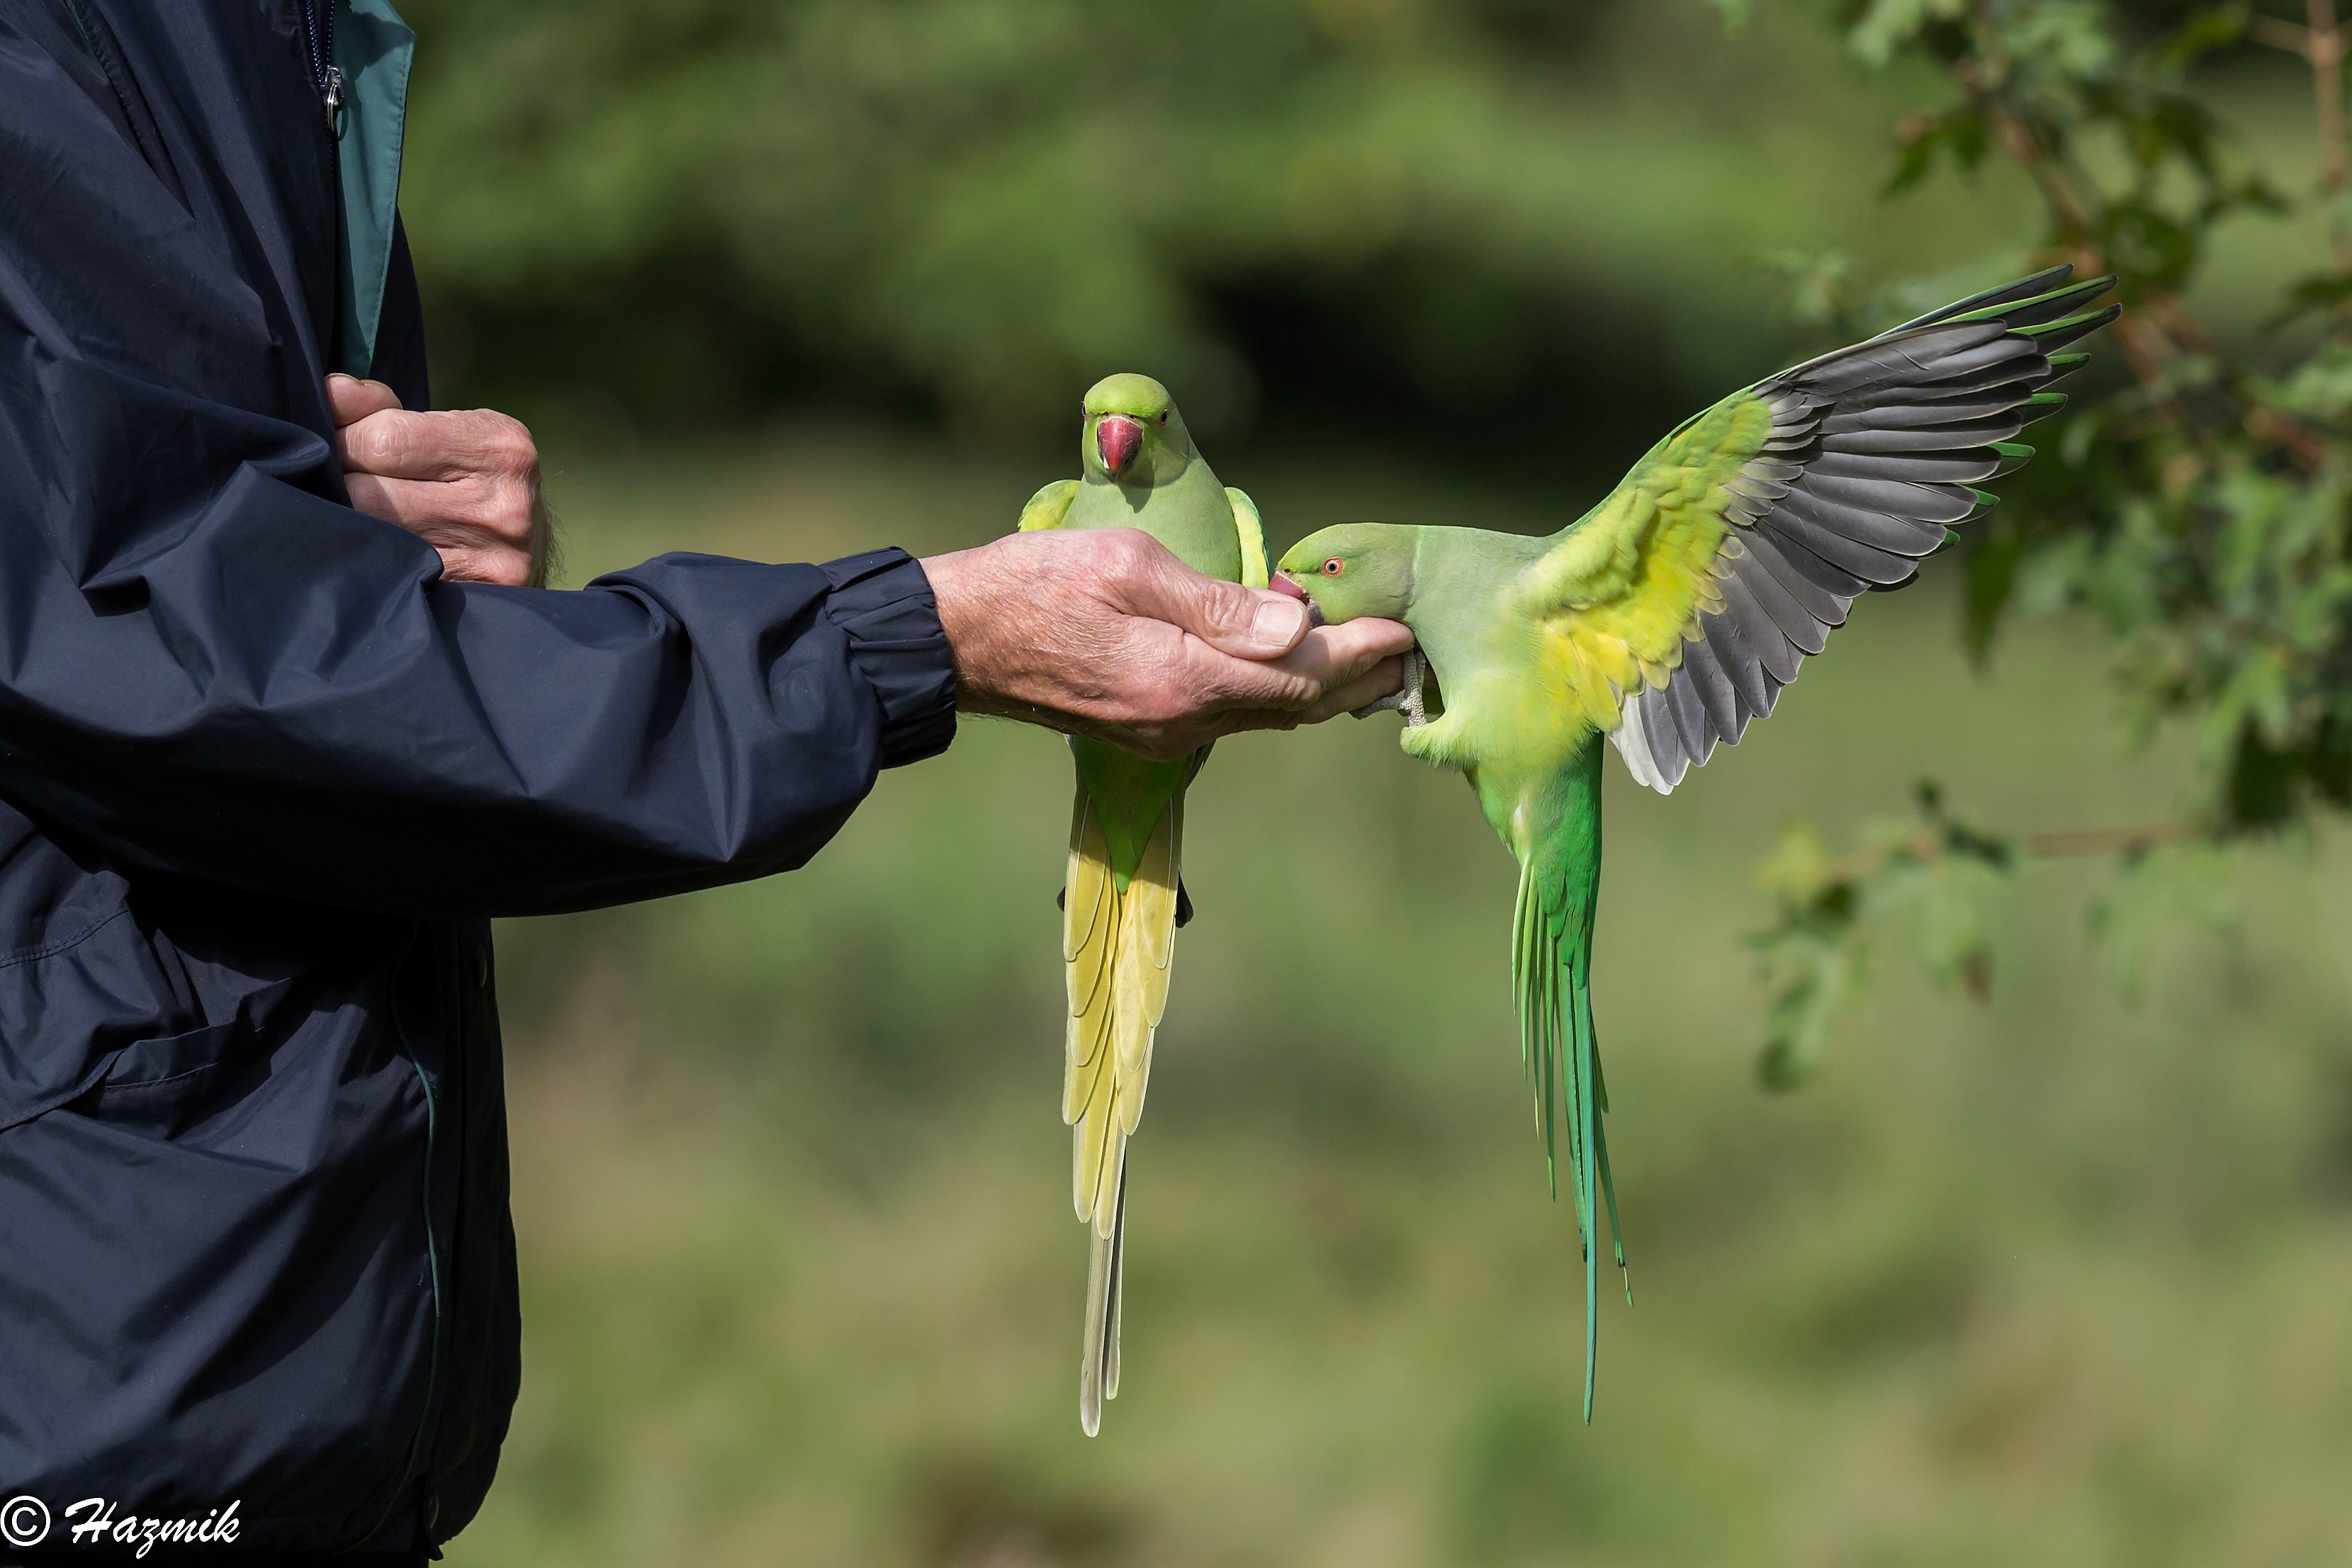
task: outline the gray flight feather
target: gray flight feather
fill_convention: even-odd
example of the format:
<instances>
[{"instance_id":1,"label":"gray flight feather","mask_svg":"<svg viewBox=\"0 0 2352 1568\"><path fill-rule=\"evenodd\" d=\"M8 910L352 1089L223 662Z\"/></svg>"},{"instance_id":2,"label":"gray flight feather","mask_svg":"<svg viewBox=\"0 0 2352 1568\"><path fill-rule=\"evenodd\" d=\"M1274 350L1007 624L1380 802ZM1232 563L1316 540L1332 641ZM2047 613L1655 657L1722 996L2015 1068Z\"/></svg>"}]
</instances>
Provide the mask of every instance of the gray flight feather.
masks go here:
<instances>
[{"instance_id":1,"label":"gray flight feather","mask_svg":"<svg viewBox=\"0 0 2352 1568\"><path fill-rule=\"evenodd\" d=\"M1809 525L1845 540L1899 556L1923 556L1941 542L1941 524L1918 520L1888 508L1864 508L1822 497L1810 479L1804 488L1792 492L1770 516L1772 520ZM1974 504L1972 497L1968 504L1948 503L1939 508L1958 519Z\"/></svg>"},{"instance_id":2,"label":"gray flight feather","mask_svg":"<svg viewBox=\"0 0 2352 1568\"><path fill-rule=\"evenodd\" d=\"M1713 751L1717 733L1710 722L1695 681L1684 671L1678 670L1663 692L1683 751L1695 766L1703 766ZM1685 655L1694 644L1685 643Z\"/></svg>"},{"instance_id":3,"label":"gray flight feather","mask_svg":"<svg viewBox=\"0 0 2352 1568\"><path fill-rule=\"evenodd\" d=\"M1743 569L1737 577L1741 588L1769 619L1796 654L1809 656L1822 652L1832 625L1811 612L1780 579L1771 561L1758 560L1755 570ZM1753 557L1772 547L1757 538L1748 553ZM1794 681L1796 672L1793 666L1785 672L1775 667L1775 675L1785 682ZM1840 605L1839 619L1844 618Z\"/></svg>"},{"instance_id":4,"label":"gray flight feather","mask_svg":"<svg viewBox=\"0 0 2352 1568\"><path fill-rule=\"evenodd\" d=\"M1701 617L1702 636L1684 643L1681 675L1697 700L1707 722L1706 733L1716 740L1728 740L1739 734L1744 725L1739 696L1729 674L1723 669L1705 632L1706 616Z\"/></svg>"},{"instance_id":5,"label":"gray flight feather","mask_svg":"<svg viewBox=\"0 0 2352 1568\"><path fill-rule=\"evenodd\" d=\"M1645 688L1633 698L1643 711L1651 756L1668 789L1679 783L1690 766L1690 758L1682 746L1679 731L1669 710L1667 695L1664 690Z\"/></svg>"},{"instance_id":6,"label":"gray flight feather","mask_svg":"<svg viewBox=\"0 0 2352 1568\"><path fill-rule=\"evenodd\" d=\"M1901 520L1948 524L1963 519L1976 507L1975 496L1956 486L1908 483L1888 479L1866 479L1810 470L1798 487L1798 493L1820 502Z\"/></svg>"},{"instance_id":7,"label":"gray flight feather","mask_svg":"<svg viewBox=\"0 0 2352 1568\"><path fill-rule=\"evenodd\" d=\"M1970 418L1958 418L1905 426L1877 420L1824 433L1824 453L1891 454L1947 453L2012 440L2021 430L2023 422L2011 412Z\"/></svg>"},{"instance_id":8,"label":"gray flight feather","mask_svg":"<svg viewBox=\"0 0 2352 1568\"><path fill-rule=\"evenodd\" d=\"M1926 547L1899 553L1883 550L1815 523L1786 506L1755 526L1777 538L1792 543L1868 584L1884 587L1906 580L1916 569L1916 557L1927 553Z\"/></svg>"},{"instance_id":9,"label":"gray flight feather","mask_svg":"<svg viewBox=\"0 0 2352 1568\"><path fill-rule=\"evenodd\" d=\"M1915 449L1907 452L1867 452L1856 450L1841 441L1832 441L1809 470L1808 481L1832 477L1926 484L1974 484L1990 476L1996 461L1982 448L1950 450Z\"/></svg>"},{"instance_id":10,"label":"gray flight feather","mask_svg":"<svg viewBox=\"0 0 2352 1568\"><path fill-rule=\"evenodd\" d=\"M1735 729L1725 736L1727 742L1735 745L1749 720L1769 715L1779 686L1769 677L1759 653L1748 642L1735 617L1727 612L1702 614L1701 630L1740 703Z\"/></svg>"},{"instance_id":11,"label":"gray flight feather","mask_svg":"<svg viewBox=\"0 0 2352 1568\"><path fill-rule=\"evenodd\" d=\"M1718 584L1730 617L1738 624L1740 634L1767 674L1782 685L1795 680L1801 660L1798 650L1738 572ZM1759 571L1752 574L1761 579L1766 575Z\"/></svg>"},{"instance_id":12,"label":"gray flight feather","mask_svg":"<svg viewBox=\"0 0 2352 1568\"><path fill-rule=\"evenodd\" d=\"M2072 276L2072 265L2062 263L2023 278L1999 286L1941 308L1896 327L1882 336L1893 336L1989 308L2031 299L2045 293Z\"/></svg>"}]
</instances>

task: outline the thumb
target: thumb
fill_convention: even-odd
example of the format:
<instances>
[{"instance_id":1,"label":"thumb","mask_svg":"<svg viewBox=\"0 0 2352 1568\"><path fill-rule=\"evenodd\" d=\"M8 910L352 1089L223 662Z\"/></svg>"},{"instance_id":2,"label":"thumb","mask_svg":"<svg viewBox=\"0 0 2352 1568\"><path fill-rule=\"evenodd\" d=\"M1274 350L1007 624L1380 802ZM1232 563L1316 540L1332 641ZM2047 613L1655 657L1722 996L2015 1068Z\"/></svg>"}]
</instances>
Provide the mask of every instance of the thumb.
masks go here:
<instances>
[{"instance_id":1,"label":"thumb","mask_svg":"<svg viewBox=\"0 0 2352 1568\"><path fill-rule=\"evenodd\" d=\"M1196 571L1162 548L1145 556L1129 581L1127 597L1129 612L1176 625L1228 655L1259 661L1277 659L1297 645L1308 631L1307 609L1302 600L1210 577Z\"/></svg>"},{"instance_id":2,"label":"thumb","mask_svg":"<svg viewBox=\"0 0 2352 1568\"><path fill-rule=\"evenodd\" d=\"M403 404L397 394L385 383L372 380L364 381L336 371L326 378L325 390L331 418L337 427L343 427L382 412L402 410Z\"/></svg>"}]
</instances>

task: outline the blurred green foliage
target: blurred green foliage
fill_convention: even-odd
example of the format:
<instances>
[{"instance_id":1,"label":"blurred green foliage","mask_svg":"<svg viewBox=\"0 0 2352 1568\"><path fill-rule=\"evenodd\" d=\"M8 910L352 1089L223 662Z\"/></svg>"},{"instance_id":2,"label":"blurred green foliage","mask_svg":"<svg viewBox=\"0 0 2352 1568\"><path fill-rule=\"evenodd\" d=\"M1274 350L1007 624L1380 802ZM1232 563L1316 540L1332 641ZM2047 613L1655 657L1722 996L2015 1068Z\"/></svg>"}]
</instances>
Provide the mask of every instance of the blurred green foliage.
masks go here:
<instances>
[{"instance_id":1,"label":"blurred green foliage","mask_svg":"<svg viewBox=\"0 0 2352 1568\"><path fill-rule=\"evenodd\" d=\"M1872 192L1890 96L1858 83L1810 23L1756 26L1727 49L1696 5L1537 0L1219 0L1134 12L1064 0L680 0L667 5L414 2L423 37L405 203L446 377L471 396L597 402L656 429L810 402L934 408L984 435L1060 431L1074 394L1109 367L1146 366L1181 390L1195 429L1226 438L1256 426L1374 422L1418 445L1491 442L1497 420L1530 439L1521 465L1557 464L1563 425L1582 422L1634 450L1789 342L1753 255L1838 238L1890 269L1937 270L2017 243L1982 231L1982 203L1943 200L1874 235Z\"/></svg>"},{"instance_id":2,"label":"blurred green foliage","mask_svg":"<svg viewBox=\"0 0 2352 1568\"><path fill-rule=\"evenodd\" d=\"M2181 839L2216 844L2297 824L2308 810L2352 808L2352 198L2344 106L2347 42L2331 2L2309 5L2295 22L2242 5L2196 6L2161 16L2081 0L1849 0L1840 11L1848 50L1874 68L1914 57L1942 75L1941 102L1903 120L1892 192L1912 189L1945 163L1967 173L1999 157L2032 183L2042 205L2047 254L2117 276L2127 315L2106 337L2131 371L2131 385L2094 399L2063 431L2060 457L1969 550L1965 639L1981 658L2017 605L2086 609L2105 630L2127 737L2144 743L2168 724L2191 734L2201 768L2175 821L2016 837L1958 829L1929 791L1921 831L1880 828L1874 845L1838 861L1786 848L1772 871L1781 915L1756 941L1781 980L1766 1024L1765 1082L1790 1086L1818 1060L1837 1007L1855 997L1874 944L1891 943L1980 997L1989 987L1980 904L2038 853L2118 856L2118 883L2093 909L2093 928L2115 937L2116 977L2129 986L2151 911L2224 918L2210 852L2157 852ZM2302 208L2313 243L2265 307L2273 329L2315 316L2326 327L2256 353L2210 329L2186 299L2223 226L2241 217L2276 218ZM2212 63L2243 50L2276 50L2300 62L2315 178L2305 191L2227 127ZM1844 279L1800 279L1801 306Z\"/></svg>"}]
</instances>

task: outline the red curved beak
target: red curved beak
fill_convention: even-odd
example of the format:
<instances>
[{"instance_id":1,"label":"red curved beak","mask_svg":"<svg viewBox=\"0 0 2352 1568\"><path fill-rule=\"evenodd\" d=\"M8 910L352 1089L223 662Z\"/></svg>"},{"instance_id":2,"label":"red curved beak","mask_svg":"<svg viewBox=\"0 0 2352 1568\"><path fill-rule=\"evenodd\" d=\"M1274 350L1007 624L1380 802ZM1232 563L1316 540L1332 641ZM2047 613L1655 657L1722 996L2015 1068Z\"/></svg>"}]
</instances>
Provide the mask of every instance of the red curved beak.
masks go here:
<instances>
[{"instance_id":1,"label":"red curved beak","mask_svg":"<svg viewBox=\"0 0 2352 1568\"><path fill-rule=\"evenodd\" d=\"M1139 422L1126 415L1111 414L1101 417L1097 427L1097 448L1103 465L1112 477L1117 478L1131 465L1143 442L1143 429Z\"/></svg>"},{"instance_id":2,"label":"red curved beak","mask_svg":"<svg viewBox=\"0 0 2352 1568\"><path fill-rule=\"evenodd\" d=\"M1267 586L1271 591L1305 601L1307 607L1309 629L1313 629L1328 623L1322 606L1303 591L1303 587L1286 572L1277 570L1271 574Z\"/></svg>"}]
</instances>

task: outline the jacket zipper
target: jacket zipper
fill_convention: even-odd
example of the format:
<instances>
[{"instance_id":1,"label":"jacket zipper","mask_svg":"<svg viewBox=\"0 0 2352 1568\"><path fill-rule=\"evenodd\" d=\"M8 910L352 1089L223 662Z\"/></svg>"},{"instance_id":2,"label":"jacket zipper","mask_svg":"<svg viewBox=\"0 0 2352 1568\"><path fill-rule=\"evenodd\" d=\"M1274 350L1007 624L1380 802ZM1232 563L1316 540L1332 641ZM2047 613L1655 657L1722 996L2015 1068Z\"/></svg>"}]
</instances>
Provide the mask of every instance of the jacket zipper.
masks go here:
<instances>
[{"instance_id":1,"label":"jacket zipper","mask_svg":"<svg viewBox=\"0 0 2352 1568\"><path fill-rule=\"evenodd\" d=\"M300 0L313 83L321 99L327 129L331 137L340 139L345 99L344 74L331 62L335 0Z\"/></svg>"}]
</instances>

